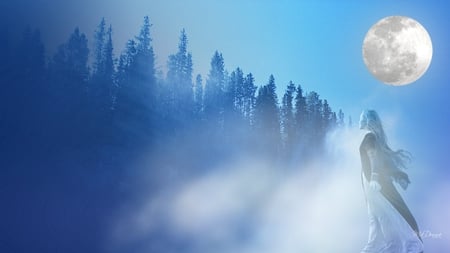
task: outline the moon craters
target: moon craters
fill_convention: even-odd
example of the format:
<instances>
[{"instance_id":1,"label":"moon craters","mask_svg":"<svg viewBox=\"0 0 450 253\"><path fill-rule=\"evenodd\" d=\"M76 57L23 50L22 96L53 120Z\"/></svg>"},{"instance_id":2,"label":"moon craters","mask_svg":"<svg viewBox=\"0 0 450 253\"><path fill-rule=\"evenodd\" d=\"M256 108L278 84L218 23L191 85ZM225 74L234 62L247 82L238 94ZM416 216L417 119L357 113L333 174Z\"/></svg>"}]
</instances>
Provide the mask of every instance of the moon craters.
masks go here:
<instances>
[{"instance_id":1,"label":"moon craters","mask_svg":"<svg viewBox=\"0 0 450 253\"><path fill-rule=\"evenodd\" d=\"M395 85L405 85L415 81L423 75L427 69L431 61L432 51L431 39L425 29L416 21L407 17L397 16L392 16L383 19L376 23L367 33L363 44L363 58L366 65L371 74L384 83Z\"/></svg>"}]
</instances>

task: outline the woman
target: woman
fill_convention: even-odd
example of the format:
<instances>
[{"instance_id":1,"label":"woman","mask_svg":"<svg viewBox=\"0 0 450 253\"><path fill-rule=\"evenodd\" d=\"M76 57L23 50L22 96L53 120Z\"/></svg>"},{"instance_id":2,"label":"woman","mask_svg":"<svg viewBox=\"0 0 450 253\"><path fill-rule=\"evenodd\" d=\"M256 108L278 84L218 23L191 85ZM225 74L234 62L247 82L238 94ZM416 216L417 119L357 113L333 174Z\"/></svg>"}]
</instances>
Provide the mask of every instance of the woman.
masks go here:
<instances>
[{"instance_id":1,"label":"woman","mask_svg":"<svg viewBox=\"0 0 450 253\"><path fill-rule=\"evenodd\" d=\"M362 167L362 179L368 208L369 220L369 237L368 242L361 253L388 253L418 253L423 252L423 244L416 221L402 198L393 183L394 181L398 184L405 190L410 182L408 176L403 170L406 169L406 164L410 159L409 153L402 150L394 151L388 146L385 134L379 117L376 111L372 110L366 110L362 112L360 119L360 128L369 131L365 136L360 147L360 152Z\"/></svg>"}]
</instances>

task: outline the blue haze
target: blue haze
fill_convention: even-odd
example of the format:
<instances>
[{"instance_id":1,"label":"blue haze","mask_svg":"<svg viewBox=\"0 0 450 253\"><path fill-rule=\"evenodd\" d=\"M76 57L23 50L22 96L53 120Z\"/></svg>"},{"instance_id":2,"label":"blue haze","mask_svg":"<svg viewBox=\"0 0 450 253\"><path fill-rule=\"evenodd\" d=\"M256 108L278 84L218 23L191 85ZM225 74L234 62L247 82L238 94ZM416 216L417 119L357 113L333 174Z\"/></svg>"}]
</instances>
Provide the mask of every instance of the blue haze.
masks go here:
<instances>
[{"instance_id":1,"label":"blue haze","mask_svg":"<svg viewBox=\"0 0 450 253\"><path fill-rule=\"evenodd\" d=\"M335 109L342 109L356 124L361 110L367 108L377 109L385 123L393 148L404 148L410 150L416 159L412 174L420 177L418 188L448 182L448 171L450 143L450 99L450 75L447 68L450 64L450 18L448 14L449 4L442 1L259 1L254 0L244 1L178 1L174 0L160 1L135 1L105 0L87 1L18 0L0 2L0 28L20 35L26 25L40 29L49 58L56 50L57 46L67 40L75 26L88 35L90 49L95 29L101 17L105 17L107 22L112 24L116 57L124 50L126 41L138 33L144 15L149 15L152 25L152 34L157 68L165 73L167 69L167 56L176 52L180 29L185 28L189 39L189 50L193 54L194 74L200 73L206 79L214 51L219 50L224 56L226 68L230 72L239 66L246 72L254 73L256 85L265 85L271 73L276 77L279 101L289 80L301 85L307 91L317 91ZM426 74L416 82L404 87L393 87L382 84L371 76L364 66L361 54L362 41L369 27L382 18L390 15L404 15L416 19L428 30L433 42L433 57L431 65ZM19 209L30 205L46 206L59 205L66 213L76 212L74 219L91 219L108 212L109 206L79 206L74 203L83 203L83 195L91 193L88 188L59 204L52 201L64 199L55 189L69 187L84 187L80 182L68 186L50 177L62 172L49 171L47 181L31 185L33 175L23 175L24 181L9 182L8 188L17 184L19 195L34 187L49 187L38 200L24 199L29 205L23 203L12 196L2 199L2 203L14 203ZM40 252L46 249L31 249L36 242L62 238L57 233L69 227L67 236L51 250L58 251L57 245L73 245L73 252L83 251L88 252L101 251L104 245L98 246L105 240L103 230L91 225L83 226L96 234L91 238L83 238L87 243L78 249L75 239L80 231L70 228L70 218L61 213L59 218L46 217L44 212L31 219L36 221L23 249ZM10 234L19 235L27 225L20 220L10 221L7 225L17 225ZM1 248L22 242L5 234L0 241ZM117 199L107 200L111 207L130 196L119 191ZM46 173L46 168L37 167L35 173ZM430 197L418 191L418 198ZM62 157L60 167L65 166L67 162ZM449 217L441 214L443 220ZM104 196L94 196L100 200ZM59 223L63 218L67 223ZM70 198L77 198L73 203Z\"/></svg>"}]
</instances>

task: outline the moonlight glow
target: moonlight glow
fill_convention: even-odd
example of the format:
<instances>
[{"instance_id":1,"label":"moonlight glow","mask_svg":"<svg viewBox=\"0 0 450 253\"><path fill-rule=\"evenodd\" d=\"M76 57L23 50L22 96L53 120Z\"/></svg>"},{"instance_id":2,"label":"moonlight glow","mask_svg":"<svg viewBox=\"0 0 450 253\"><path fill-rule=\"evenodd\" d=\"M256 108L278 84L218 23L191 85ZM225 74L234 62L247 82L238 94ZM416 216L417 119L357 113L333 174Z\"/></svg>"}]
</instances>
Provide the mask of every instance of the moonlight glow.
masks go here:
<instances>
[{"instance_id":1,"label":"moonlight glow","mask_svg":"<svg viewBox=\"0 0 450 253\"><path fill-rule=\"evenodd\" d=\"M419 79L426 71L431 63L432 55L432 43L429 35L423 26L419 23L411 18L400 16L391 16L382 19L372 26L366 35L363 44L363 59L370 73L383 83L394 85L407 85Z\"/></svg>"}]
</instances>

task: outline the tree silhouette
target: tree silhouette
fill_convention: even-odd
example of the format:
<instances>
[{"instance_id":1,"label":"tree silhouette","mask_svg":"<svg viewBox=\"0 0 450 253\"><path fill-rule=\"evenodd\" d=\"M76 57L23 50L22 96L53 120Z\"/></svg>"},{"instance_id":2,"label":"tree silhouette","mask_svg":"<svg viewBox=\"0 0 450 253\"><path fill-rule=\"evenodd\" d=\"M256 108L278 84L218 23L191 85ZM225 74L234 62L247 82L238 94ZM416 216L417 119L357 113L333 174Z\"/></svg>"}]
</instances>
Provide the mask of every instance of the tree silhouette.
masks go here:
<instances>
[{"instance_id":1,"label":"tree silhouette","mask_svg":"<svg viewBox=\"0 0 450 253\"><path fill-rule=\"evenodd\" d=\"M224 87L226 78L225 75L224 60L222 55L217 50L213 56L211 62L211 68L209 72L205 87L204 96L204 113L207 124L211 124L211 130L215 131L223 128L222 122L224 98L223 99Z\"/></svg>"},{"instance_id":2,"label":"tree silhouette","mask_svg":"<svg viewBox=\"0 0 450 253\"><path fill-rule=\"evenodd\" d=\"M111 124L115 98L116 86L114 79L116 74L115 71L113 51L112 30L111 24L106 31L106 23L103 17L94 35L95 41L95 53L93 73L90 79L89 91L90 99L93 108L92 113L92 117L94 122L93 127L97 126L97 135L103 135L106 131L105 127Z\"/></svg>"},{"instance_id":3,"label":"tree silhouette","mask_svg":"<svg viewBox=\"0 0 450 253\"><path fill-rule=\"evenodd\" d=\"M94 34L91 60L87 37L77 27L52 55L47 55L38 30L26 29L20 38L15 38L15 33L0 36L0 140L1 161L6 162L2 169L2 192L11 197L7 209L20 214L29 209L48 218L41 221L18 215L27 230L30 225L38 232L50 222L66 224L67 217L75 217L69 238L81 233L87 241L101 232L91 227L103 227L111 217L102 215L117 206L123 207L123 201L142 189L143 183L151 194L175 186L194 175L212 170L238 158L261 159L273 166L274 170L289 168L301 169L313 156L322 155L325 136L332 128L345 126L343 111L334 112L326 99L321 99L316 91L305 92L302 86L290 82L286 87L279 106L274 75L270 75L268 82L258 88L254 76L237 67L228 75L222 54L216 51L211 60L211 67L204 81L200 73L192 80L194 72L192 56L188 49L188 39L185 31L181 30L178 50L169 56L166 75L160 71L156 75L155 58L152 45L151 26L149 17L145 17L137 35L128 41L118 59L114 58L113 28L102 18ZM146 176L138 180L130 180L130 172ZM78 212L87 206L96 212ZM136 172L131 164L144 169ZM63 227L61 235L68 231ZM41 250L51 252L51 248ZM140 180L140 185L133 184Z\"/></svg>"},{"instance_id":4,"label":"tree silhouette","mask_svg":"<svg viewBox=\"0 0 450 253\"><path fill-rule=\"evenodd\" d=\"M155 58L152 45L150 18L145 17L137 36L127 42L124 50L116 61L114 57L113 30L103 17L93 35L92 68L89 68L89 52L87 37L76 28L65 43L60 46L46 66L45 51L38 31L26 30L21 41L15 46L7 39L0 40L1 55L10 60L7 64L4 60L0 66L2 83L14 80L14 85L2 86L2 105L9 105L21 101L23 106L11 109L1 109L2 117L9 122L5 132L13 132L17 126L25 126L44 118L47 124L40 127L54 133L54 141L59 144L66 143L89 145L116 145L125 147L155 145L166 142L170 139L175 142L180 136L189 135L207 150L204 155L214 150L209 148L223 146L219 154L239 153L240 149L273 157L283 157L286 162L299 161L321 151L326 134L335 127L344 127L344 112L335 113L326 99L322 100L316 91L305 92L301 86L289 81L279 106L274 75L270 75L267 84L257 88L252 73L245 74L238 66L228 75L222 54L215 50L211 62L211 66L205 83L199 73L193 82L194 67L191 54L188 50L188 38L184 28L180 33L177 51L170 55L167 62L167 74L156 75ZM189 132L199 128L203 129L194 134Z\"/></svg>"},{"instance_id":5,"label":"tree silhouette","mask_svg":"<svg viewBox=\"0 0 450 253\"><path fill-rule=\"evenodd\" d=\"M166 81L169 86L169 107L172 117L176 118L179 124L183 125L187 124L187 122L193 115L193 111L194 99L192 77L193 70L192 55L187 51L188 41L185 30L183 29L180 34L178 49L177 53L169 56L168 65L167 79Z\"/></svg>"},{"instance_id":6,"label":"tree silhouette","mask_svg":"<svg viewBox=\"0 0 450 253\"><path fill-rule=\"evenodd\" d=\"M277 156L280 145L280 127L278 105L278 101L276 93L276 87L275 80L273 74L269 78L268 84L259 88L258 95L256 99L255 112L255 128L260 139L262 150L261 152L267 154L265 155Z\"/></svg>"},{"instance_id":7,"label":"tree silhouette","mask_svg":"<svg viewBox=\"0 0 450 253\"><path fill-rule=\"evenodd\" d=\"M296 127L294 115L294 108L293 103L296 90L294 83L290 81L287 87L284 95L282 100L281 115L282 134L282 138L284 145L283 151L285 155L289 157L292 149L293 150L296 138Z\"/></svg>"},{"instance_id":8,"label":"tree silhouette","mask_svg":"<svg viewBox=\"0 0 450 253\"><path fill-rule=\"evenodd\" d=\"M244 82L242 100L242 112L249 125L253 125L254 111L255 104L256 102L256 98L255 94L257 89L256 85L254 83L254 78L253 76L250 72L245 78Z\"/></svg>"},{"instance_id":9,"label":"tree silhouette","mask_svg":"<svg viewBox=\"0 0 450 253\"><path fill-rule=\"evenodd\" d=\"M140 144L148 142L158 129L156 117L156 107L157 105L155 100L156 84L154 60L154 55L151 43L150 29L151 25L148 17L146 16L138 36L136 36L136 40L129 40L125 51L121 56L119 60L117 79L117 83L118 87L115 117L115 123L119 130L118 136L126 136L122 140L131 145L131 143Z\"/></svg>"},{"instance_id":10,"label":"tree silhouette","mask_svg":"<svg viewBox=\"0 0 450 253\"><path fill-rule=\"evenodd\" d=\"M196 79L194 89L195 94L194 98L195 102L194 109L194 113L198 119L202 119L203 117L203 92L203 82L202 77L199 73L196 77Z\"/></svg>"}]
</instances>

